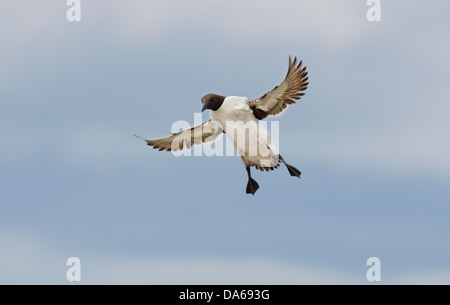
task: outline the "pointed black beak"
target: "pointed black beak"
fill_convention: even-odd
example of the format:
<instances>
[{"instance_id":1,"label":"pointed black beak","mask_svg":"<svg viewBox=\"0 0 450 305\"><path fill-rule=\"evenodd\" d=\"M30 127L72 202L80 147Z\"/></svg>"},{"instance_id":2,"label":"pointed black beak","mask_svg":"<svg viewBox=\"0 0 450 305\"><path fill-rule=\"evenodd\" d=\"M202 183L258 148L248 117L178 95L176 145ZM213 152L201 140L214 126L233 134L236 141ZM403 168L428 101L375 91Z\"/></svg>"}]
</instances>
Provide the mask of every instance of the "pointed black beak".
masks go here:
<instances>
[{"instance_id":1,"label":"pointed black beak","mask_svg":"<svg viewBox=\"0 0 450 305\"><path fill-rule=\"evenodd\" d=\"M202 108L202 112L207 109L208 109L206 105L205 104Z\"/></svg>"}]
</instances>

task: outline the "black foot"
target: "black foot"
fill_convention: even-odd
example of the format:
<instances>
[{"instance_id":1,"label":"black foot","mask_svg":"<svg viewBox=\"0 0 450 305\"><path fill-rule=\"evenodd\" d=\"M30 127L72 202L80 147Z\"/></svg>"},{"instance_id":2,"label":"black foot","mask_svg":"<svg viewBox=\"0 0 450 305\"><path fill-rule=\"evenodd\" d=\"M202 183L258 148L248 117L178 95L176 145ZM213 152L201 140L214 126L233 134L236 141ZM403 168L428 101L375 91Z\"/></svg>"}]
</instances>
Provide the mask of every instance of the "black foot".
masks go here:
<instances>
[{"instance_id":1,"label":"black foot","mask_svg":"<svg viewBox=\"0 0 450 305\"><path fill-rule=\"evenodd\" d=\"M300 178L301 173L298 169L291 165L286 165L287 168L291 176L295 176L299 178Z\"/></svg>"},{"instance_id":2,"label":"black foot","mask_svg":"<svg viewBox=\"0 0 450 305\"><path fill-rule=\"evenodd\" d=\"M282 162L284 163L288 170L291 176L295 176L299 178L300 178L301 172L295 167L289 164L285 161L281 155L279 157Z\"/></svg>"},{"instance_id":3,"label":"black foot","mask_svg":"<svg viewBox=\"0 0 450 305\"><path fill-rule=\"evenodd\" d=\"M246 189L246 193L254 195L257 190L258 190L259 186L259 185L254 179L249 177L248 183Z\"/></svg>"}]
</instances>

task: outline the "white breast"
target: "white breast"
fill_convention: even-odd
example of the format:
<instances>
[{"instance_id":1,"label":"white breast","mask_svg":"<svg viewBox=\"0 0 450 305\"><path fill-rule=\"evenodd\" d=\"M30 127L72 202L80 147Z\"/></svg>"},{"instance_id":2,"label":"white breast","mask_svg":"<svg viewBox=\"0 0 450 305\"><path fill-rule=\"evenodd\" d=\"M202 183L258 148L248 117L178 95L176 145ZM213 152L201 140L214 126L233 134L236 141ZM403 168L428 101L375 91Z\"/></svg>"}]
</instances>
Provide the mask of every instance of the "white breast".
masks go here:
<instances>
[{"instance_id":1,"label":"white breast","mask_svg":"<svg viewBox=\"0 0 450 305\"><path fill-rule=\"evenodd\" d=\"M269 167L276 166L279 162L278 157L279 153L271 144L271 140L270 135L266 129L260 125L253 113L248 104L248 99L244 97L231 96L226 98L220 108L216 111L211 111L211 115L212 119L216 120L220 123L227 136L233 143L241 159L246 166Z\"/></svg>"},{"instance_id":2,"label":"white breast","mask_svg":"<svg viewBox=\"0 0 450 305\"><path fill-rule=\"evenodd\" d=\"M216 111L211 111L211 117L216 120L220 122L225 126L227 121L242 121L244 122L252 120L256 120L248 104L248 100L246 97L230 96L226 97L223 103L220 108Z\"/></svg>"}]
</instances>

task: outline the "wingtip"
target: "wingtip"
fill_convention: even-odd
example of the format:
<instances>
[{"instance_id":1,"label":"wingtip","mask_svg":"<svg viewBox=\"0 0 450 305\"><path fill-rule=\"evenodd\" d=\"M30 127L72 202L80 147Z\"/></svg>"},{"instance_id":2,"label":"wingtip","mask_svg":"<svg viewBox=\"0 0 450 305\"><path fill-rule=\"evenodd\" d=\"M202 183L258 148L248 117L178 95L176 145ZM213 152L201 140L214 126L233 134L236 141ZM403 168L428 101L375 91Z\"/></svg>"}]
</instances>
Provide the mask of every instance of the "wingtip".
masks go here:
<instances>
[{"instance_id":1,"label":"wingtip","mask_svg":"<svg viewBox=\"0 0 450 305\"><path fill-rule=\"evenodd\" d=\"M289 55L289 63L288 70L291 70L293 66L294 67L295 67L296 59L295 55L293 59L291 55Z\"/></svg>"},{"instance_id":2,"label":"wingtip","mask_svg":"<svg viewBox=\"0 0 450 305\"><path fill-rule=\"evenodd\" d=\"M155 149L157 147L154 147L154 144L151 140L147 140L139 136L135 135L133 136L136 137L136 138L145 142L147 142L145 143L149 146L151 146Z\"/></svg>"},{"instance_id":3,"label":"wingtip","mask_svg":"<svg viewBox=\"0 0 450 305\"><path fill-rule=\"evenodd\" d=\"M146 140L141 137L137 135L133 135L134 137L141 140L146 141Z\"/></svg>"}]
</instances>

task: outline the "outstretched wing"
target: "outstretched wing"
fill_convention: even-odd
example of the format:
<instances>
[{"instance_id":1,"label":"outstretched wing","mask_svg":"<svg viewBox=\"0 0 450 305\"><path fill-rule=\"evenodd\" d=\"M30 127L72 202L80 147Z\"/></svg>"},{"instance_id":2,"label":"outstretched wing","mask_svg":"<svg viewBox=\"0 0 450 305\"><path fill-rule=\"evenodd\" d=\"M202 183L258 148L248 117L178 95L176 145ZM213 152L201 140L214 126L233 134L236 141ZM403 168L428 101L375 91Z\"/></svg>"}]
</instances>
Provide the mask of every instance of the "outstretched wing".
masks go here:
<instances>
[{"instance_id":1,"label":"outstretched wing","mask_svg":"<svg viewBox=\"0 0 450 305\"><path fill-rule=\"evenodd\" d=\"M135 135L138 138L147 142L147 145L151 146L155 149L157 149L160 151L166 150L167 151L176 151L181 150L185 148L189 149L194 145L211 142L215 141L223 132L223 130L218 122L210 119L199 125L182 131L165 138L154 140L147 140Z\"/></svg>"},{"instance_id":2,"label":"outstretched wing","mask_svg":"<svg viewBox=\"0 0 450 305\"><path fill-rule=\"evenodd\" d=\"M302 91L306 90L309 83L306 81L308 80L306 66L302 68L302 60L297 64L297 58L295 57L293 62L289 56L289 68L285 79L281 84L259 98L252 100L248 102L256 118L260 120L265 118L269 115L276 115L281 113L286 109L288 104L294 104L296 100L301 98L304 94Z\"/></svg>"}]
</instances>

